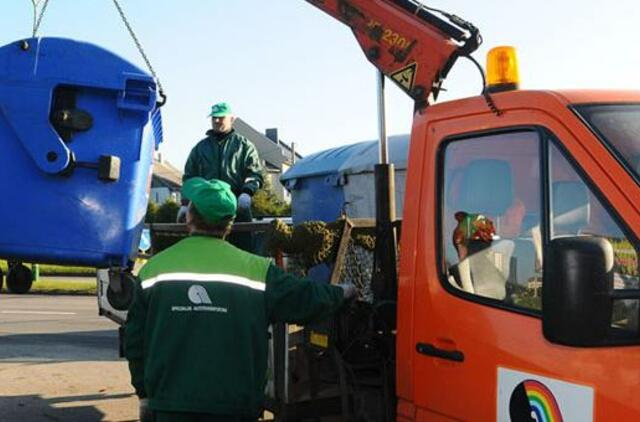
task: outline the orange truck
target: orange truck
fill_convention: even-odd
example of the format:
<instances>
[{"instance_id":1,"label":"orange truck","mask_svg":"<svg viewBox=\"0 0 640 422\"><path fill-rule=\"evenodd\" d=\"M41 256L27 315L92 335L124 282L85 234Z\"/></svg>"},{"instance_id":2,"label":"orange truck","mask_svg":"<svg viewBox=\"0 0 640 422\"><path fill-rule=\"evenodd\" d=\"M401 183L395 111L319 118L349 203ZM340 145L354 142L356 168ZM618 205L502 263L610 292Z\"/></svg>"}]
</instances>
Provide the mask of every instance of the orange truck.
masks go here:
<instances>
[{"instance_id":1,"label":"orange truck","mask_svg":"<svg viewBox=\"0 0 640 422\"><path fill-rule=\"evenodd\" d=\"M400 234L394 214L391 167L384 162L377 168L376 241L372 304L355 303L329 326L307 326L301 354L293 356L292 338L284 327L273 327L274 355L269 407L279 420L298 420L338 415L340 420L390 421L640 421L640 401L636 396L640 383L640 277L638 263L640 226L640 92L586 91L527 91L519 89L516 59L512 48L496 48L488 54L486 82L479 96L434 104L445 76L459 58L469 58L482 41L478 29L462 18L429 8L413 0L306 0L351 28L369 61L416 102L409 154ZM381 140L385 138L381 119Z\"/></svg>"},{"instance_id":2,"label":"orange truck","mask_svg":"<svg viewBox=\"0 0 640 422\"><path fill-rule=\"evenodd\" d=\"M640 91L527 91L518 89L516 59L511 48L496 48L489 53L485 88L475 97L433 104L443 80L458 58L468 57L482 42L477 28L464 20L411 0L306 0L351 27L369 61L415 100L404 204L398 271L387 268L378 281L390 283L375 300L398 301L393 328L387 331L395 347L393 373L382 397L392 403L381 414L361 419L410 421L443 420L491 421L640 421L640 401L635 397L640 383L640 280L638 264L640 222Z\"/></svg>"}]
</instances>

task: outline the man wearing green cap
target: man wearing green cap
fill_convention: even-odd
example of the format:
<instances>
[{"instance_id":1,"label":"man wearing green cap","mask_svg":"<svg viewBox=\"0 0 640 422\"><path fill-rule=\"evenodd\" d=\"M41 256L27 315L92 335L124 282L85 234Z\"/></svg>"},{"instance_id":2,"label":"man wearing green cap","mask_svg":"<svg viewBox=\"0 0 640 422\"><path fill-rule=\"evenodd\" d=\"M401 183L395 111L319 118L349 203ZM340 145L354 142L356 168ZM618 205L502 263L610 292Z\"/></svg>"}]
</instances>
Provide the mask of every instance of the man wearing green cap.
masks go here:
<instances>
[{"instance_id":1,"label":"man wearing green cap","mask_svg":"<svg viewBox=\"0 0 640 422\"><path fill-rule=\"evenodd\" d=\"M150 414L158 421L235 421L256 420L263 407L263 394L267 378L268 325L276 321L303 324L326 317L339 308L344 299L356 295L353 285L336 286L297 278L276 267L269 259L245 252L225 241L236 213L237 200L229 184L222 181L191 178L183 185L183 196L191 200L187 216L187 225L190 236L151 258L141 270L125 328L125 354L128 360L134 388L141 401L141 415Z\"/></svg>"},{"instance_id":2,"label":"man wearing green cap","mask_svg":"<svg viewBox=\"0 0 640 422\"><path fill-rule=\"evenodd\" d=\"M207 137L201 140L192 150L186 162L183 178L183 182L193 177L202 177L206 179L217 179L228 183L238 200L238 209L236 221L241 222L251 221L251 199L254 193L264 184L260 159L254 145L247 139L237 133L233 128L234 116L228 103L223 102L212 105L210 114L212 129L207 132ZM251 237L249 233L235 235L234 243L247 251L251 251Z\"/></svg>"}]
</instances>

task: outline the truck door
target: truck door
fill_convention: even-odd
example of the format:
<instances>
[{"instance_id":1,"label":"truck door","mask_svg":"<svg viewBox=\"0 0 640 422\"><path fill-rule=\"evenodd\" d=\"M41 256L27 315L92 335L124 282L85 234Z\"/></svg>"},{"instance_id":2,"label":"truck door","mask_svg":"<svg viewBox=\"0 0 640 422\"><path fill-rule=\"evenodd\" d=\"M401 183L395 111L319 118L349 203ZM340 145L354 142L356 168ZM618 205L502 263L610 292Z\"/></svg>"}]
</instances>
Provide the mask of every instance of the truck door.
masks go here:
<instances>
[{"instance_id":1,"label":"truck door","mask_svg":"<svg viewBox=\"0 0 640 422\"><path fill-rule=\"evenodd\" d=\"M615 255L616 288L637 288L639 284L637 242L632 232L598 188L601 172L591 170L592 162L574 157L577 141L562 123L549 116L540 119L541 124L536 126L516 125L512 127L461 134L436 125L429 133L439 133L437 158L433 165L425 165L421 180L434 180L422 189L422 198L434 198L436 206L421 213L418 236L414 314L414 394L418 420L519 421L555 421L636 420L640 412L640 406L635 398L640 379L640 347L575 348L552 344L543 337L541 322L541 286L554 281L542 277L544 248L549 239L570 235L601 236L613 243ZM623 330L638 331L638 301L620 301L615 307L612 323Z\"/></svg>"}]
</instances>

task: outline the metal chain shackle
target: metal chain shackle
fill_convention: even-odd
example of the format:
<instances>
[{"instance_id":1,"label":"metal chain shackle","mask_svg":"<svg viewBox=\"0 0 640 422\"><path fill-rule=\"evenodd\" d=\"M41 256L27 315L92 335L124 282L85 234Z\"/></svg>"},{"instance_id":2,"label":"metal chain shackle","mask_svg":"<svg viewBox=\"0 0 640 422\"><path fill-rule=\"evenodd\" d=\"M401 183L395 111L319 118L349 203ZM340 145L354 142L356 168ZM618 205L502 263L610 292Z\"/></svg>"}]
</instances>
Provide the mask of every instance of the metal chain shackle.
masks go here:
<instances>
[{"instance_id":1,"label":"metal chain shackle","mask_svg":"<svg viewBox=\"0 0 640 422\"><path fill-rule=\"evenodd\" d=\"M128 31L136 46L147 66L150 72L157 83L159 96L163 99L158 102L158 106L163 106L166 102L166 96L163 89L162 85L153 67L140 42L128 20L121 6L117 0L112 0L120 16Z\"/></svg>"},{"instance_id":2,"label":"metal chain shackle","mask_svg":"<svg viewBox=\"0 0 640 422\"><path fill-rule=\"evenodd\" d=\"M39 16L37 11L38 7L42 0L31 0L33 7L33 19L32 38L35 38L38 30L40 26L47 7L50 0L44 0L44 4L40 10Z\"/></svg>"}]
</instances>

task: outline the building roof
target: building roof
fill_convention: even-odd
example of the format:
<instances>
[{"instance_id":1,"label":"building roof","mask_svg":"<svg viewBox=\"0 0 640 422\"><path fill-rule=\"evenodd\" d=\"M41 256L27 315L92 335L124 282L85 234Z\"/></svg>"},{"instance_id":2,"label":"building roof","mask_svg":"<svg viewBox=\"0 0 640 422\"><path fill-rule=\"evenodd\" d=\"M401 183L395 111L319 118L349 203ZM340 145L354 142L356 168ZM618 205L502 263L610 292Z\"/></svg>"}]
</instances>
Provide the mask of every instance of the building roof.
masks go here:
<instances>
[{"instance_id":1,"label":"building roof","mask_svg":"<svg viewBox=\"0 0 640 422\"><path fill-rule=\"evenodd\" d=\"M291 146L280 140L277 142L269 138L265 135L255 129L239 117L234 122L234 128L237 132L251 141L255 146L261 159L265 161L267 167L281 169L283 164L291 163ZM296 153L298 159L302 157L301 155Z\"/></svg>"},{"instance_id":2,"label":"building roof","mask_svg":"<svg viewBox=\"0 0 640 422\"><path fill-rule=\"evenodd\" d=\"M161 156L153 158L153 177L160 180L164 184L171 188L176 189L180 189L182 185L182 180L183 172L172 165L167 161L162 160Z\"/></svg>"}]
</instances>

